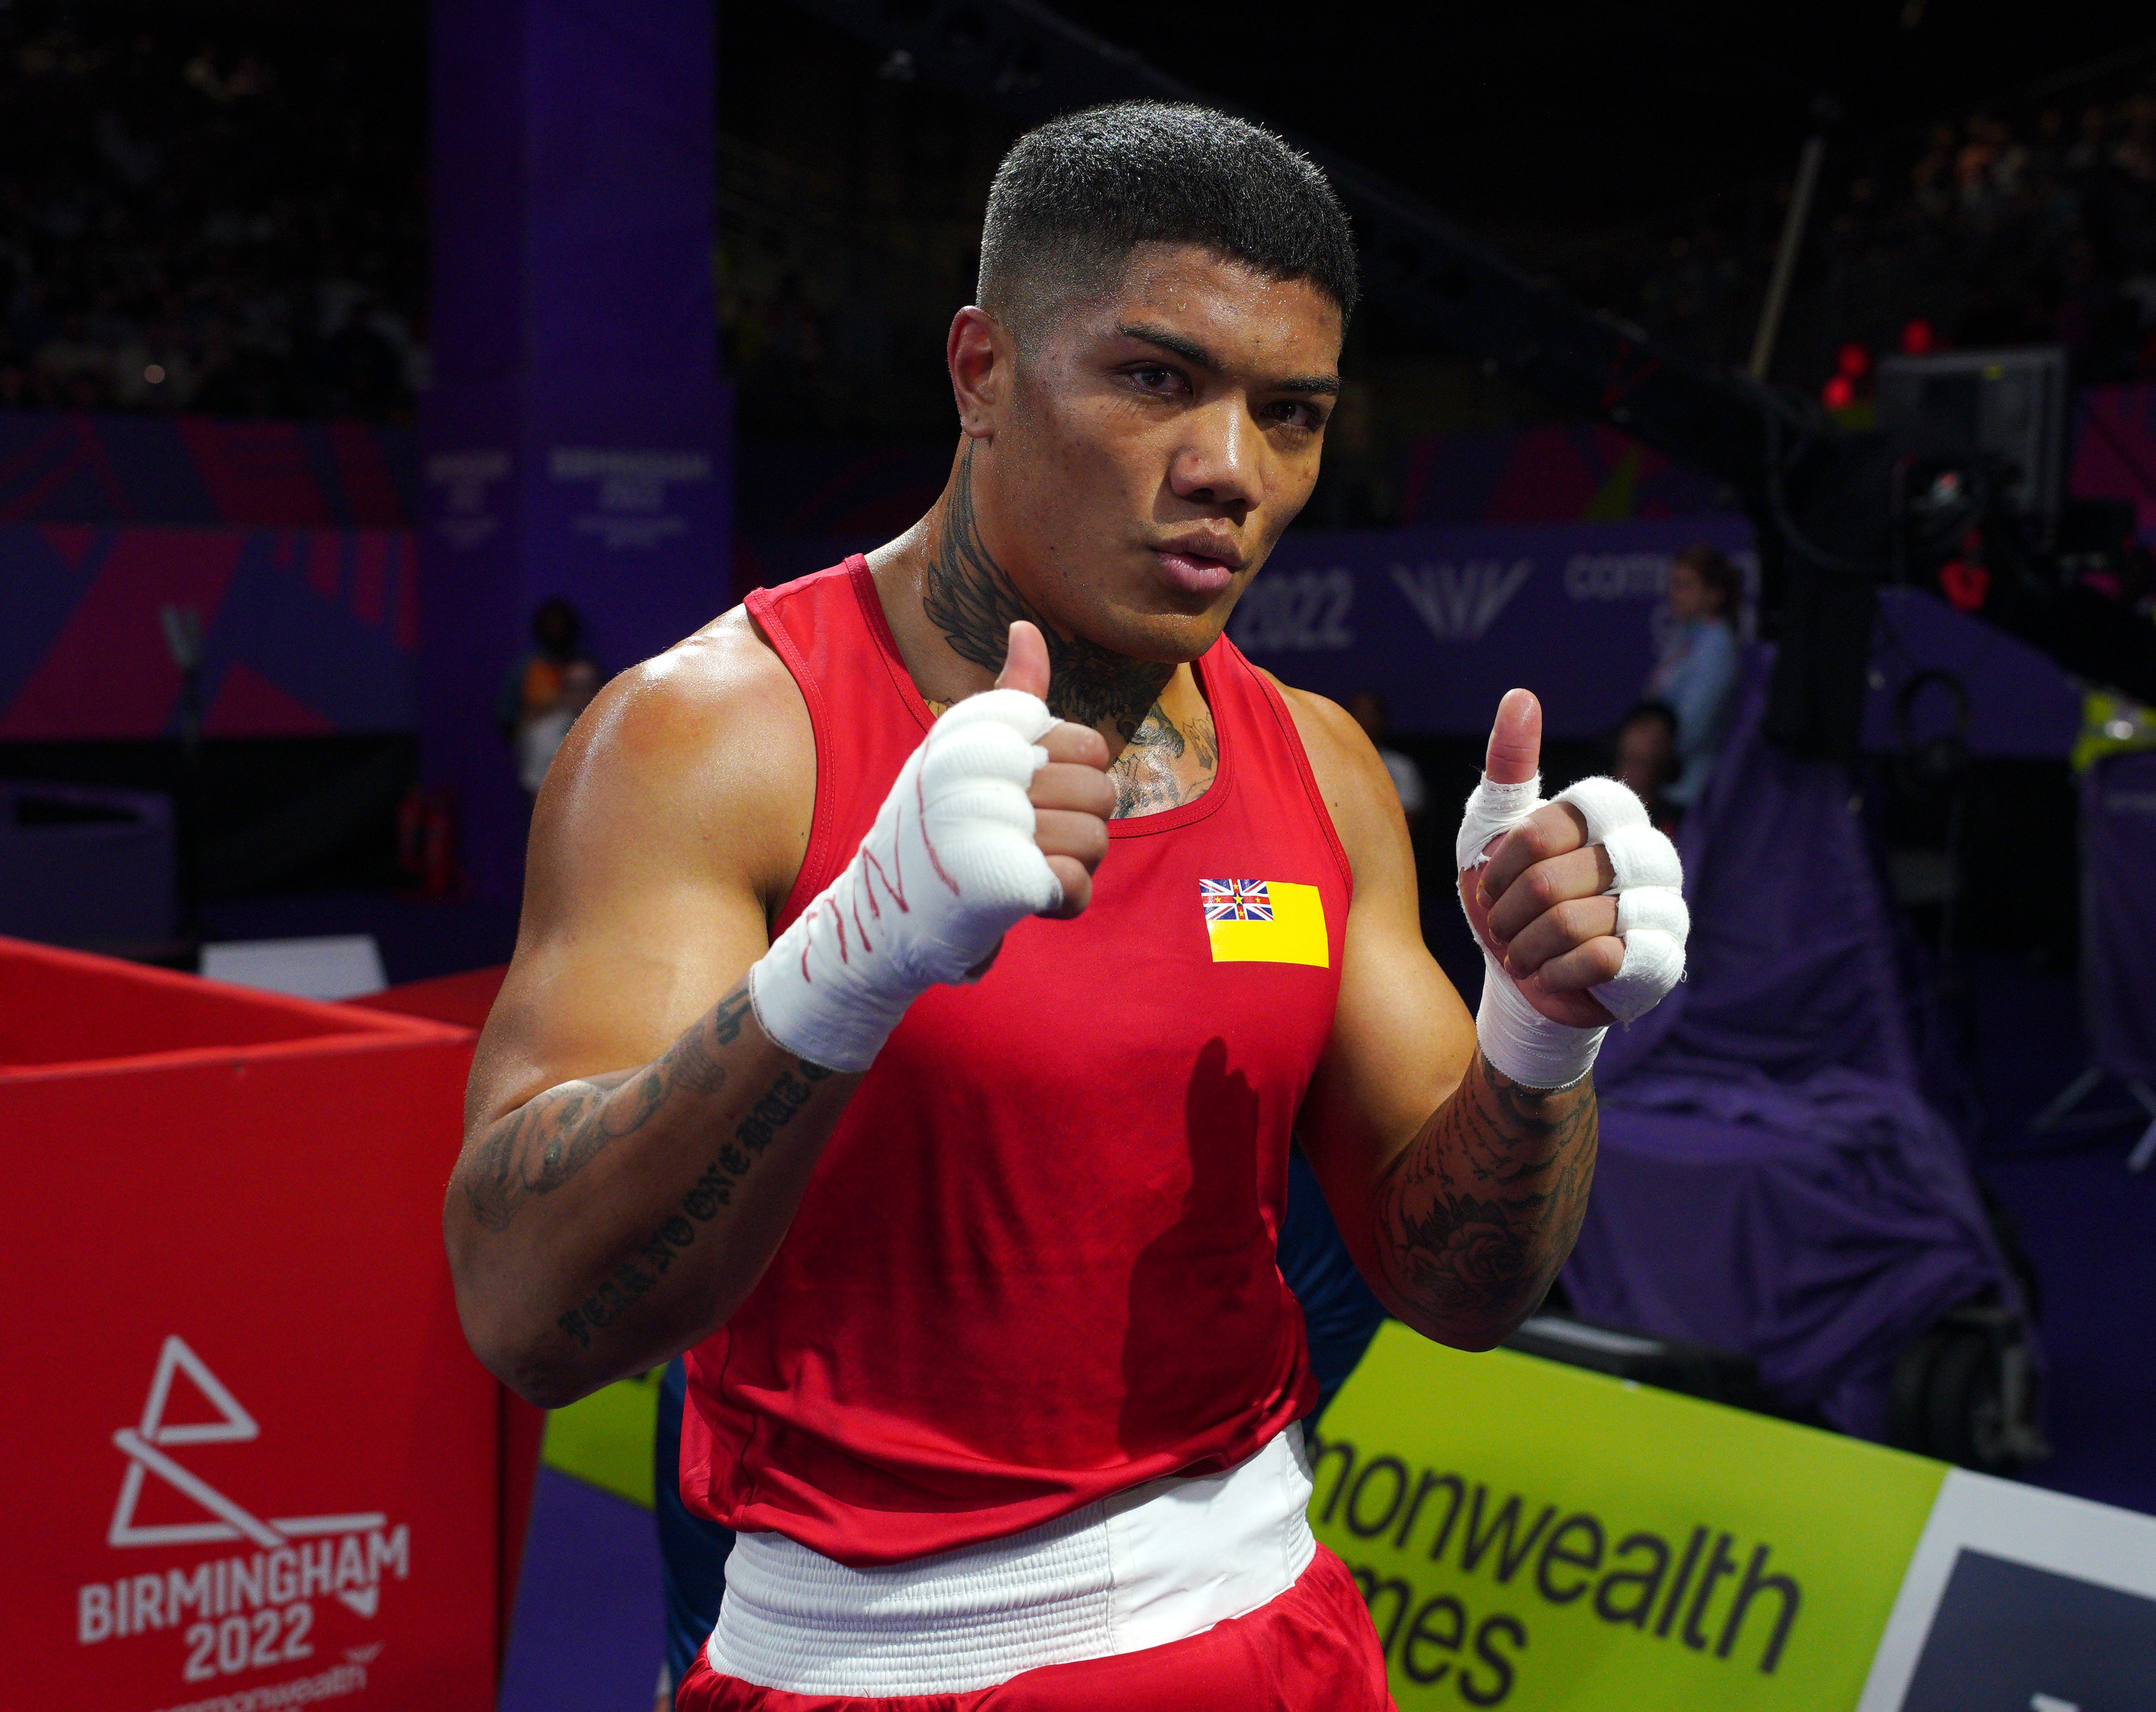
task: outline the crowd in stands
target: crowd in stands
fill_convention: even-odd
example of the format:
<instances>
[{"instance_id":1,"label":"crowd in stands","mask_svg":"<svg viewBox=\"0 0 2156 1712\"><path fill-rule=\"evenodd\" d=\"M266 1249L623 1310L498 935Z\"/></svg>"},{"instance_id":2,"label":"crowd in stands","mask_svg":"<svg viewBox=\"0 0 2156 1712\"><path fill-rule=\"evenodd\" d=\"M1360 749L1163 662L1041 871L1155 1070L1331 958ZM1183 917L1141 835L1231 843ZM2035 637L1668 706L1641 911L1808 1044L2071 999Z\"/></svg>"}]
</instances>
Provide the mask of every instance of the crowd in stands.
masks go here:
<instances>
[{"instance_id":1,"label":"crowd in stands","mask_svg":"<svg viewBox=\"0 0 2156 1712\"><path fill-rule=\"evenodd\" d=\"M0 407L188 410L234 416L407 416L424 377L424 69L418 38L305 36L290 41L211 38L172 12L16 3L0 13Z\"/></svg>"},{"instance_id":2,"label":"crowd in stands","mask_svg":"<svg viewBox=\"0 0 2156 1712\"><path fill-rule=\"evenodd\" d=\"M1774 366L1778 378L1814 387L1834 372L1836 352L1852 341L1876 352L1897 349L1911 322L1921 322L1940 343L1963 348L2055 343L2067 347L2078 382L2156 379L2156 78L2094 98L2056 96L2020 111L1979 112L1895 145L1861 150L1831 147ZM1686 355L1725 368L1747 361L1786 204L1787 187L1760 187L1685 220L1586 243L1551 258L1555 273L1589 300L1626 315Z\"/></svg>"},{"instance_id":3,"label":"crowd in stands","mask_svg":"<svg viewBox=\"0 0 2156 1712\"><path fill-rule=\"evenodd\" d=\"M229 416L408 417L425 383L424 62L419 37L313 28L219 29L177 8L16 0L0 7L0 408L190 410ZM942 403L942 324L969 286L979 198L1005 127L960 99L891 81L872 60L772 51L724 90L716 280L723 346L747 414L774 433L871 438L911 433ZM1878 353L1900 347L1912 321L1951 346L2063 343L2080 382L2156 378L2156 79L2132 69L2039 102L1979 114L1894 143L1834 146L1782 334L1776 377L1812 390L1854 344ZM1611 235L1518 238L1519 258L1697 360L1726 368L1746 361L1782 220L1787 187L1761 184L1681 218ZM788 116L815 110L814 80L844 74L860 134L850 146ZM754 28L778 36L814 30L808 19L754 17Z\"/></svg>"}]
</instances>

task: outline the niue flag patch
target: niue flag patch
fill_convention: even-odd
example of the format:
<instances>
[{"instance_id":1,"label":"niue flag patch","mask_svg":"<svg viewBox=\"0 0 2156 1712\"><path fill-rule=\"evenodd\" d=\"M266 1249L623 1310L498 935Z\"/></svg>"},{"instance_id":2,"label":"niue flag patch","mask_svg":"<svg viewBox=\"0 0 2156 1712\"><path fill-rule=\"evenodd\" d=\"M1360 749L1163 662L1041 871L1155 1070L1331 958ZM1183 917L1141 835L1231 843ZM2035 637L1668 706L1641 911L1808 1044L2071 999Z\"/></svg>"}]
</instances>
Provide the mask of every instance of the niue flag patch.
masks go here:
<instances>
[{"instance_id":1,"label":"niue flag patch","mask_svg":"<svg viewBox=\"0 0 2156 1712\"><path fill-rule=\"evenodd\" d=\"M1200 901L1214 961L1273 962L1329 967L1329 941L1322 897L1317 886L1285 881L1240 879L1200 879Z\"/></svg>"}]
</instances>

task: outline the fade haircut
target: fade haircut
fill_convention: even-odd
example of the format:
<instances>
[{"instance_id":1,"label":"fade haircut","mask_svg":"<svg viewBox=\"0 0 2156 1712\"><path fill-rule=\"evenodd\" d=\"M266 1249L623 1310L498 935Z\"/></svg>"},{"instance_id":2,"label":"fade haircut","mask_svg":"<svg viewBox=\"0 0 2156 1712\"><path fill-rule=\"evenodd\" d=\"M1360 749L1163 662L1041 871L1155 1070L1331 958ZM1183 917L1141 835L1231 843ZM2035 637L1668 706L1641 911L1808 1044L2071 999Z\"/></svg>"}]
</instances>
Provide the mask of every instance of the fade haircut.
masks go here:
<instances>
[{"instance_id":1,"label":"fade haircut","mask_svg":"<svg viewBox=\"0 0 2156 1712\"><path fill-rule=\"evenodd\" d=\"M1275 134L1255 124L1198 105L1140 100L1106 105L1055 119L1020 136L999 165L988 194L976 300L1024 345L1038 329L1074 303L1109 289L1137 245L1151 243L1199 245L1275 280L1308 280L1337 306L1344 328L1358 295L1358 262L1348 218L1321 169Z\"/></svg>"}]
</instances>

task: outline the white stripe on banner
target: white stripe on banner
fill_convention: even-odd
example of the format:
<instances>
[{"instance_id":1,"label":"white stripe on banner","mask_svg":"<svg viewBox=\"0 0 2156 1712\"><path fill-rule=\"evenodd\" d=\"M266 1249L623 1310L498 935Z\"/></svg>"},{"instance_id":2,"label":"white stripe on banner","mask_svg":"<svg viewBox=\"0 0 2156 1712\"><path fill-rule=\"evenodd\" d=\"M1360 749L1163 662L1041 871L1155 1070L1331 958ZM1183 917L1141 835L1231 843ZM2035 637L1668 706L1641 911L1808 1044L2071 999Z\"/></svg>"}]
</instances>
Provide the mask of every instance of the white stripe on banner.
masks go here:
<instances>
[{"instance_id":1,"label":"white stripe on banner","mask_svg":"<svg viewBox=\"0 0 2156 1712\"><path fill-rule=\"evenodd\" d=\"M2156 1519L1956 1469L1947 1474L1902 1586L1856 1712L1942 1712L1976 1704L2046 1712L2104 1712L2144 1704L2156 1658Z\"/></svg>"}]
</instances>

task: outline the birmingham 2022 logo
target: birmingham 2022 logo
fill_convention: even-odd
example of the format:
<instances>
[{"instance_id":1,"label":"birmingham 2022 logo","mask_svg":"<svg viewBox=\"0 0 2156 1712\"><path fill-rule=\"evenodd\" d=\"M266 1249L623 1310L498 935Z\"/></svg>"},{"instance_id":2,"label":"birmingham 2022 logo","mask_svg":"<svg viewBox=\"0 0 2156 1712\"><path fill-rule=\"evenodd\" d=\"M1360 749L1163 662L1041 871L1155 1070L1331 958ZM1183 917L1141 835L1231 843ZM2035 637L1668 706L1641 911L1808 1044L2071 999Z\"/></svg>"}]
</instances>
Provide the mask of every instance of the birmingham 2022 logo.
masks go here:
<instances>
[{"instance_id":1,"label":"birmingham 2022 logo","mask_svg":"<svg viewBox=\"0 0 2156 1712\"><path fill-rule=\"evenodd\" d=\"M182 1681L195 1684L318 1659L313 1635L316 1601L332 1598L364 1619L377 1615L385 1580L404 1580L409 1574L409 1526L377 1511L264 1518L218 1489L172 1454L178 1448L255 1441L261 1428L229 1390L181 1337L171 1335L163 1345L139 1422L116 1431L112 1441L126 1461L105 1540L116 1550L197 1545L227 1547L153 1572L121 1574L77 1588L77 1640L84 1646L177 1631L183 1645ZM377 1643L351 1648L320 1683L320 1698L364 1686L365 1668L382 1650ZM185 1520L146 1523L137 1519L146 1489L154 1480L186 1500L192 1511ZM184 1381L205 1408L174 1408L176 1387Z\"/></svg>"}]
</instances>

